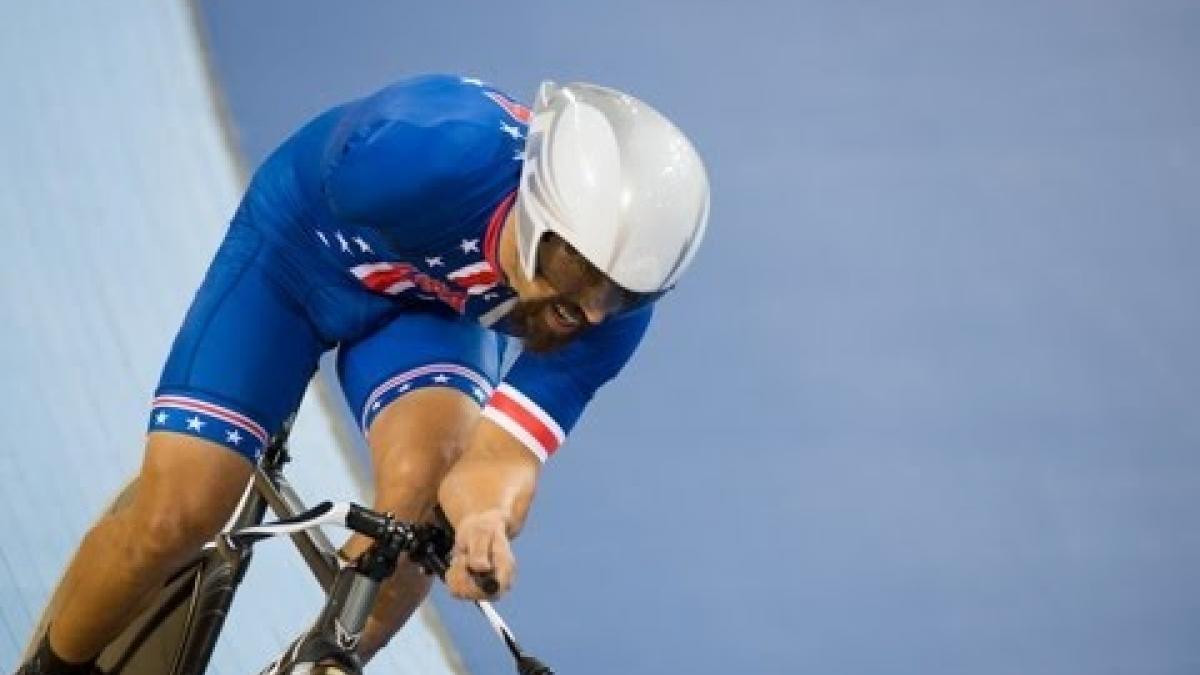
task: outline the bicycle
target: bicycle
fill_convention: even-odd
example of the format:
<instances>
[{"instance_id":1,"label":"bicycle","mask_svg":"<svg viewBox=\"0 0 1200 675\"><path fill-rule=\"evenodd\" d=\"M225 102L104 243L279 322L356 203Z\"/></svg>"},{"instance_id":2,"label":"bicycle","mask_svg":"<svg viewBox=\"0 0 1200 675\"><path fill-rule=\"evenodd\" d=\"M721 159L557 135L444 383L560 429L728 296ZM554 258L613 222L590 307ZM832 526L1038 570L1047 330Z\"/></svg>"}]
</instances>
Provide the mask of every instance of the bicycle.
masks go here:
<instances>
[{"instance_id":1,"label":"bicycle","mask_svg":"<svg viewBox=\"0 0 1200 675\"><path fill-rule=\"evenodd\" d=\"M354 650L382 582L391 575L402 556L407 555L428 573L443 577L449 564L454 532L439 511L439 525L399 522L390 515L348 502L323 502L308 510L281 471L290 458L286 445L290 423L270 441L226 532L217 536L160 587L124 631L101 652L96 663L107 675L202 675L208 665L237 590L251 561L254 543L288 534L328 597L313 625L298 637L259 675L361 675L362 665ZM553 675L553 670L523 651L510 628L488 601L474 602L511 653L519 675ZM336 524L373 539L371 547L355 561L344 563L327 537L317 527ZM495 579L481 578L476 581L488 595L498 590ZM131 493L128 486L109 508L118 508ZM280 518L276 522L262 524L268 507Z\"/></svg>"}]
</instances>

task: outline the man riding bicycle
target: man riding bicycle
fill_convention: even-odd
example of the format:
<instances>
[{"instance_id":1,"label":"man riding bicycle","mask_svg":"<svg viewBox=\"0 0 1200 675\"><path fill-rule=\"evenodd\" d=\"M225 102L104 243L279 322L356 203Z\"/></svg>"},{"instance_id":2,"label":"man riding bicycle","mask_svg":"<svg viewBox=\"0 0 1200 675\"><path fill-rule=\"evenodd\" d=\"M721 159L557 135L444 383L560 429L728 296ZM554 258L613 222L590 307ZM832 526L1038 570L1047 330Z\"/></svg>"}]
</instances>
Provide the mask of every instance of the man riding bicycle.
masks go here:
<instances>
[{"instance_id":1,"label":"man riding bicycle","mask_svg":"<svg viewBox=\"0 0 1200 675\"><path fill-rule=\"evenodd\" d=\"M297 407L322 353L336 347L338 378L373 454L376 508L410 521L428 520L439 503L456 531L455 553L445 581L459 598L482 598L475 576L493 575L502 593L511 586L516 565L509 543L524 523L543 461L557 450L596 390L619 372L643 337L656 299L675 285L703 238L708 212L708 183L702 162L685 136L662 115L632 96L594 85L542 83L532 111L491 86L470 78L424 75L320 114L283 143L256 171L169 353L151 408L144 459L131 504L103 518L86 534L62 581L63 598L36 653L19 674L95 673L94 658L125 626L143 598L226 524L268 440ZM365 661L382 648L426 596L431 581L414 565L402 565L385 587L356 649ZM355 536L342 551L351 560L367 548L367 540ZM515 359L505 359L506 334L520 338L523 349Z\"/></svg>"}]
</instances>

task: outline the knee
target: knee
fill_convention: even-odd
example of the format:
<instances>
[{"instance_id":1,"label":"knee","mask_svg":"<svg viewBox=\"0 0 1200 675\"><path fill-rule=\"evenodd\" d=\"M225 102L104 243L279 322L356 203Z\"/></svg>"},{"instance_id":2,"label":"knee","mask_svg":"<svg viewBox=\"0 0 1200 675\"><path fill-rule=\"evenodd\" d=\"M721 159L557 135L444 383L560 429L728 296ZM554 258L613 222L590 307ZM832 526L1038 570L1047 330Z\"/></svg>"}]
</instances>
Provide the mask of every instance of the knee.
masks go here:
<instances>
[{"instance_id":1,"label":"knee","mask_svg":"<svg viewBox=\"0 0 1200 675\"><path fill-rule=\"evenodd\" d=\"M127 537L129 553L137 560L154 567L178 563L199 549L215 536L228 518L228 513L216 513L213 509L190 507L179 504L171 504L129 513Z\"/></svg>"},{"instance_id":2,"label":"knee","mask_svg":"<svg viewBox=\"0 0 1200 675\"><path fill-rule=\"evenodd\" d=\"M397 420L393 418L373 426L367 438L377 470L392 475L396 481L423 481L429 476L443 474L457 461L465 449L470 425L449 420L412 422L404 419Z\"/></svg>"},{"instance_id":3,"label":"knee","mask_svg":"<svg viewBox=\"0 0 1200 675\"><path fill-rule=\"evenodd\" d=\"M434 505L439 484L451 465L461 453L461 444L449 441L445 444L434 447L408 448L401 452L392 453L375 467L377 473L376 488L376 503L379 508L393 512L405 519L418 519L427 517Z\"/></svg>"},{"instance_id":4,"label":"knee","mask_svg":"<svg viewBox=\"0 0 1200 675\"><path fill-rule=\"evenodd\" d=\"M116 516L124 527L123 537L128 554L141 564L153 567L182 561L215 535L227 521L244 489L252 468L242 459L205 440L174 435L151 437L132 503Z\"/></svg>"},{"instance_id":5,"label":"knee","mask_svg":"<svg viewBox=\"0 0 1200 675\"><path fill-rule=\"evenodd\" d=\"M444 476L463 453L471 430L478 421L479 411L475 401L456 390L434 387L413 392L393 402L377 416L368 434L376 476L376 504L406 518L424 517L435 501L437 488Z\"/></svg>"},{"instance_id":6,"label":"knee","mask_svg":"<svg viewBox=\"0 0 1200 675\"><path fill-rule=\"evenodd\" d=\"M423 484L431 480L438 481L462 455L466 446L466 441L462 434L455 431L439 434L426 434L419 438L409 439L407 444L394 446L391 450L380 454L386 458L386 465L381 468L390 480L402 484L412 485Z\"/></svg>"}]
</instances>

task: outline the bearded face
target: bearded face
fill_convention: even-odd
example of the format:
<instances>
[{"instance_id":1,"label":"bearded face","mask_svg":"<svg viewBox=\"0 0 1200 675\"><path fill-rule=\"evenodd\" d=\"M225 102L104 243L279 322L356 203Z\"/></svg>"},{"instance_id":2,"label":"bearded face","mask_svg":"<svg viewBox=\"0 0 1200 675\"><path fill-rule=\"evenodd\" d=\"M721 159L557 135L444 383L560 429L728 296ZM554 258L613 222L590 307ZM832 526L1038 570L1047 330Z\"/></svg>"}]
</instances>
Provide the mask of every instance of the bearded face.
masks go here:
<instances>
[{"instance_id":1,"label":"bearded face","mask_svg":"<svg viewBox=\"0 0 1200 675\"><path fill-rule=\"evenodd\" d=\"M521 297L509 315L509 321L514 333L523 339L526 348L534 352L550 352L561 348L583 332L604 320L606 316L621 310L627 294L579 254L561 238L553 234L546 234L538 246L535 276L532 282L533 290Z\"/></svg>"},{"instance_id":2,"label":"bearded face","mask_svg":"<svg viewBox=\"0 0 1200 675\"><path fill-rule=\"evenodd\" d=\"M577 320L569 320L564 317L571 315L571 311L556 298L520 300L509 314L509 323L514 333L522 338L525 348L533 352L542 353L556 351L570 342L591 324Z\"/></svg>"}]
</instances>

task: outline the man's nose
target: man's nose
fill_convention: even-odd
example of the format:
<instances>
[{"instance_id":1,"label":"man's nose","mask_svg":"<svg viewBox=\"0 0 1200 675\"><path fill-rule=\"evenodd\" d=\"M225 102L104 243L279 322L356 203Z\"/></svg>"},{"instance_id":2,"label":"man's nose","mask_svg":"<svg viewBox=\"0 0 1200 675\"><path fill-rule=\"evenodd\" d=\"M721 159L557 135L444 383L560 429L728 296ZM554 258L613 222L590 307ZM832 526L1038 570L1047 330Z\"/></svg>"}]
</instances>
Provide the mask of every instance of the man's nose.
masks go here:
<instances>
[{"instance_id":1,"label":"man's nose","mask_svg":"<svg viewBox=\"0 0 1200 675\"><path fill-rule=\"evenodd\" d=\"M601 323L610 311L607 295L606 293L593 291L586 293L583 297L579 299L578 305L588 322L593 325Z\"/></svg>"},{"instance_id":2,"label":"man's nose","mask_svg":"<svg viewBox=\"0 0 1200 675\"><path fill-rule=\"evenodd\" d=\"M622 296L615 286L608 284L596 286L588 289L577 299L577 303L589 323L593 325L601 323L608 315L620 310Z\"/></svg>"},{"instance_id":3,"label":"man's nose","mask_svg":"<svg viewBox=\"0 0 1200 675\"><path fill-rule=\"evenodd\" d=\"M604 307L596 303L591 303L580 306L588 322L594 326L602 322L608 313Z\"/></svg>"}]
</instances>

